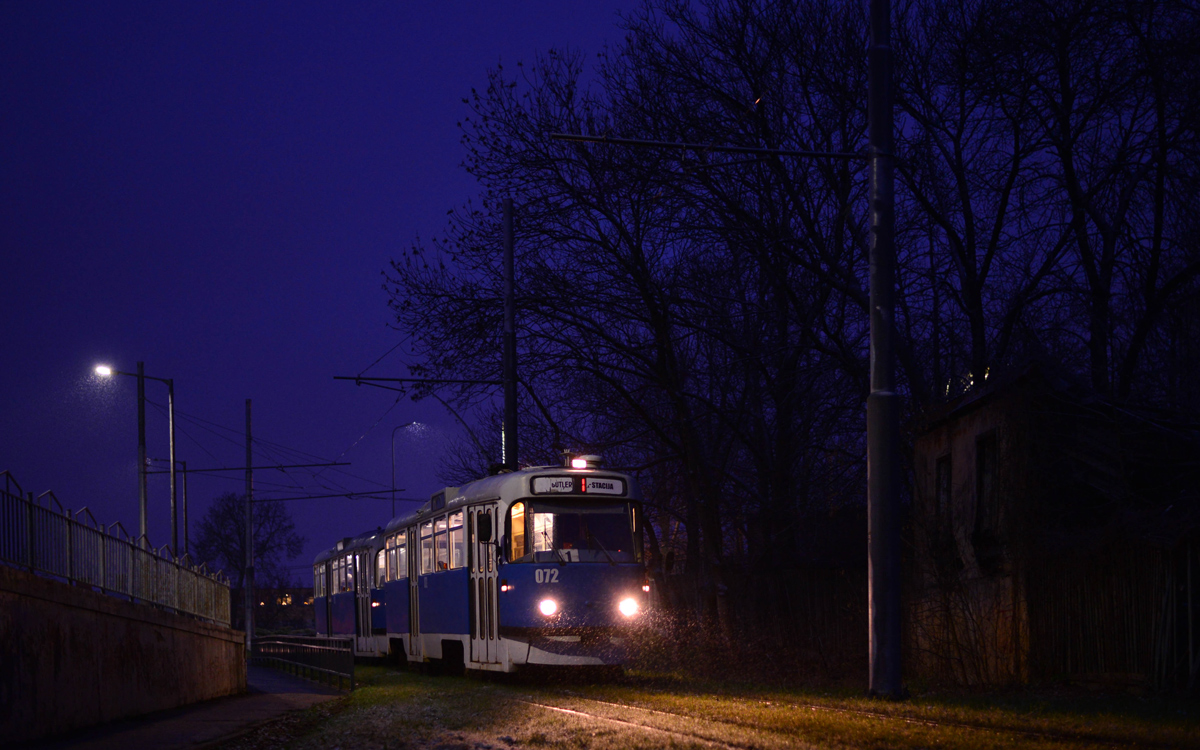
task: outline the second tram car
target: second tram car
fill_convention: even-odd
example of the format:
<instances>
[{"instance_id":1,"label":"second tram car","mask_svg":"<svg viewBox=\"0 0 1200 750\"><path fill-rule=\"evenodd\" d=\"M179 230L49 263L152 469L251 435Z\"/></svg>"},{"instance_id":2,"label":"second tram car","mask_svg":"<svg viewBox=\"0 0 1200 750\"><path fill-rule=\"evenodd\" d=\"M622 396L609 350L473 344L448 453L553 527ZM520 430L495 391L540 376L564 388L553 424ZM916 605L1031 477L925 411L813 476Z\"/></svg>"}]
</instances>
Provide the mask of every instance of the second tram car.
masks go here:
<instances>
[{"instance_id":1,"label":"second tram car","mask_svg":"<svg viewBox=\"0 0 1200 750\"><path fill-rule=\"evenodd\" d=\"M318 636L352 640L355 656L381 657L388 654L385 602L380 584L380 569L378 565L383 541L382 528L355 537L344 539L332 548L321 553L314 561L314 600L316 631Z\"/></svg>"}]
</instances>

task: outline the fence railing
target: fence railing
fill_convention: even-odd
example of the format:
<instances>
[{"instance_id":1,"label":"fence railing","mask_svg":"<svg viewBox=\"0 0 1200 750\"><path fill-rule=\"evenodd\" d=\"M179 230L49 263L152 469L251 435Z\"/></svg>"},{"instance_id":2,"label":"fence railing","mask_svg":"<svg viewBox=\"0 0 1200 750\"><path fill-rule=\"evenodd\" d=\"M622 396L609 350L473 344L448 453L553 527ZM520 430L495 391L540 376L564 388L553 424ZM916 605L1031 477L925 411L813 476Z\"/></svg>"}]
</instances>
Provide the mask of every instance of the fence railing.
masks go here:
<instances>
[{"instance_id":1,"label":"fence railing","mask_svg":"<svg viewBox=\"0 0 1200 750\"><path fill-rule=\"evenodd\" d=\"M348 685L350 691L354 689L354 658L351 640L281 636L258 640L253 643L252 661L268 665L311 679L332 684L336 681L340 690Z\"/></svg>"},{"instance_id":2,"label":"fence railing","mask_svg":"<svg viewBox=\"0 0 1200 750\"><path fill-rule=\"evenodd\" d=\"M64 509L51 492L23 497L20 488L7 472L1 472L5 484L0 489L0 563L97 589L105 594L118 596L228 626L230 622L229 583L220 576L175 558L167 546L157 551L141 545L126 534L118 522L105 528L85 507L74 513Z\"/></svg>"}]
</instances>

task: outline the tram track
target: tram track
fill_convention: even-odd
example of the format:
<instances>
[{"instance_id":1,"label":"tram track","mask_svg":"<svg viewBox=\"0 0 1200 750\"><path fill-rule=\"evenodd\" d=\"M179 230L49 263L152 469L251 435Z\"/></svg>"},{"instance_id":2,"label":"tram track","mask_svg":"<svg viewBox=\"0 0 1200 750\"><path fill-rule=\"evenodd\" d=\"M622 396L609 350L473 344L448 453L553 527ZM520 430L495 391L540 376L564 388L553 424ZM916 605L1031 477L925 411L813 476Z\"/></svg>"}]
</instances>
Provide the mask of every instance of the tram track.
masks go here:
<instances>
[{"instance_id":1,"label":"tram track","mask_svg":"<svg viewBox=\"0 0 1200 750\"><path fill-rule=\"evenodd\" d=\"M898 714L815 704L775 703L774 707L796 710L829 713L888 722L896 722L933 729L952 729L1011 736L1027 740L1088 745L1096 747L1127 748L1131 747L1172 748L1174 744L1122 740L1080 732L1039 731L1010 726L934 720ZM667 720L692 722L710 726L732 728L766 737L773 737L790 747L797 746L798 738L788 732L745 721L696 716L692 714L591 698L568 691L545 691L564 700L602 706L612 711L657 716ZM577 706L572 708L541 703L529 696L530 700L520 700L525 704L582 718L588 718L673 735L711 745L739 750L762 749L761 742L731 742L700 733L659 727L633 720L589 712ZM804 741L802 747L816 747Z\"/></svg>"},{"instance_id":2,"label":"tram track","mask_svg":"<svg viewBox=\"0 0 1200 750\"><path fill-rule=\"evenodd\" d=\"M638 722L557 706L525 700L518 700L523 704L584 719L608 723L658 734L662 734L715 747L728 748L728 750L756 750L759 746L752 744L733 743L704 736L697 733L661 728ZM680 714L669 714L680 719L689 719L693 718ZM625 707L633 709L638 707Z\"/></svg>"}]
</instances>

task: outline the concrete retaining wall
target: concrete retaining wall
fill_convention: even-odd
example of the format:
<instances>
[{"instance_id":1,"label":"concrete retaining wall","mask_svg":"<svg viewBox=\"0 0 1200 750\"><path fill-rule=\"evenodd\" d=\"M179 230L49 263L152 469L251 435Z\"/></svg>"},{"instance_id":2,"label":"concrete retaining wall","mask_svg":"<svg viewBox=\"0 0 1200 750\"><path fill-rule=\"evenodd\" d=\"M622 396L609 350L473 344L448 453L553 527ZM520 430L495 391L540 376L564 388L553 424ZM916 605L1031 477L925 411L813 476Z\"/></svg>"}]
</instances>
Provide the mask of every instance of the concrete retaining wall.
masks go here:
<instances>
[{"instance_id":1,"label":"concrete retaining wall","mask_svg":"<svg viewBox=\"0 0 1200 750\"><path fill-rule=\"evenodd\" d=\"M112 597L0 565L0 745L40 738L92 725L246 691L246 674L243 633Z\"/></svg>"}]
</instances>

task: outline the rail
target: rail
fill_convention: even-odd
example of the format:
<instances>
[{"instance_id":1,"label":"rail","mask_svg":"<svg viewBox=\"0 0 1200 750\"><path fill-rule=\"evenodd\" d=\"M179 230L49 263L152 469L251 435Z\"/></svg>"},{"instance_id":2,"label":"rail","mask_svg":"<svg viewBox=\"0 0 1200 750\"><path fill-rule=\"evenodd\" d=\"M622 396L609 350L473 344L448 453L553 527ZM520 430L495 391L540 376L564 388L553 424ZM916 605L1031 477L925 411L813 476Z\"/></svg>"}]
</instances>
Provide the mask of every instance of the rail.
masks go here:
<instances>
[{"instance_id":1,"label":"rail","mask_svg":"<svg viewBox=\"0 0 1200 750\"><path fill-rule=\"evenodd\" d=\"M129 537L119 522L106 527L98 522L86 507L73 513L62 506L51 491L36 498L30 493L23 497L20 487L8 472L0 472L4 482L0 490L0 563L98 590L104 594L120 597L227 626L231 623L229 585L221 575L208 573L203 565L197 567L175 557L167 545L157 551Z\"/></svg>"},{"instance_id":2,"label":"rail","mask_svg":"<svg viewBox=\"0 0 1200 750\"><path fill-rule=\"evenodd\" d=\"M345 689L346 683L352 692L355 686L354 671L354 659L351 640L293 637L274 637L254 641L251 657L252 662L273 666L309 679L332 684L336 679L339 689Z\"/></svg>"}]
</instances>

